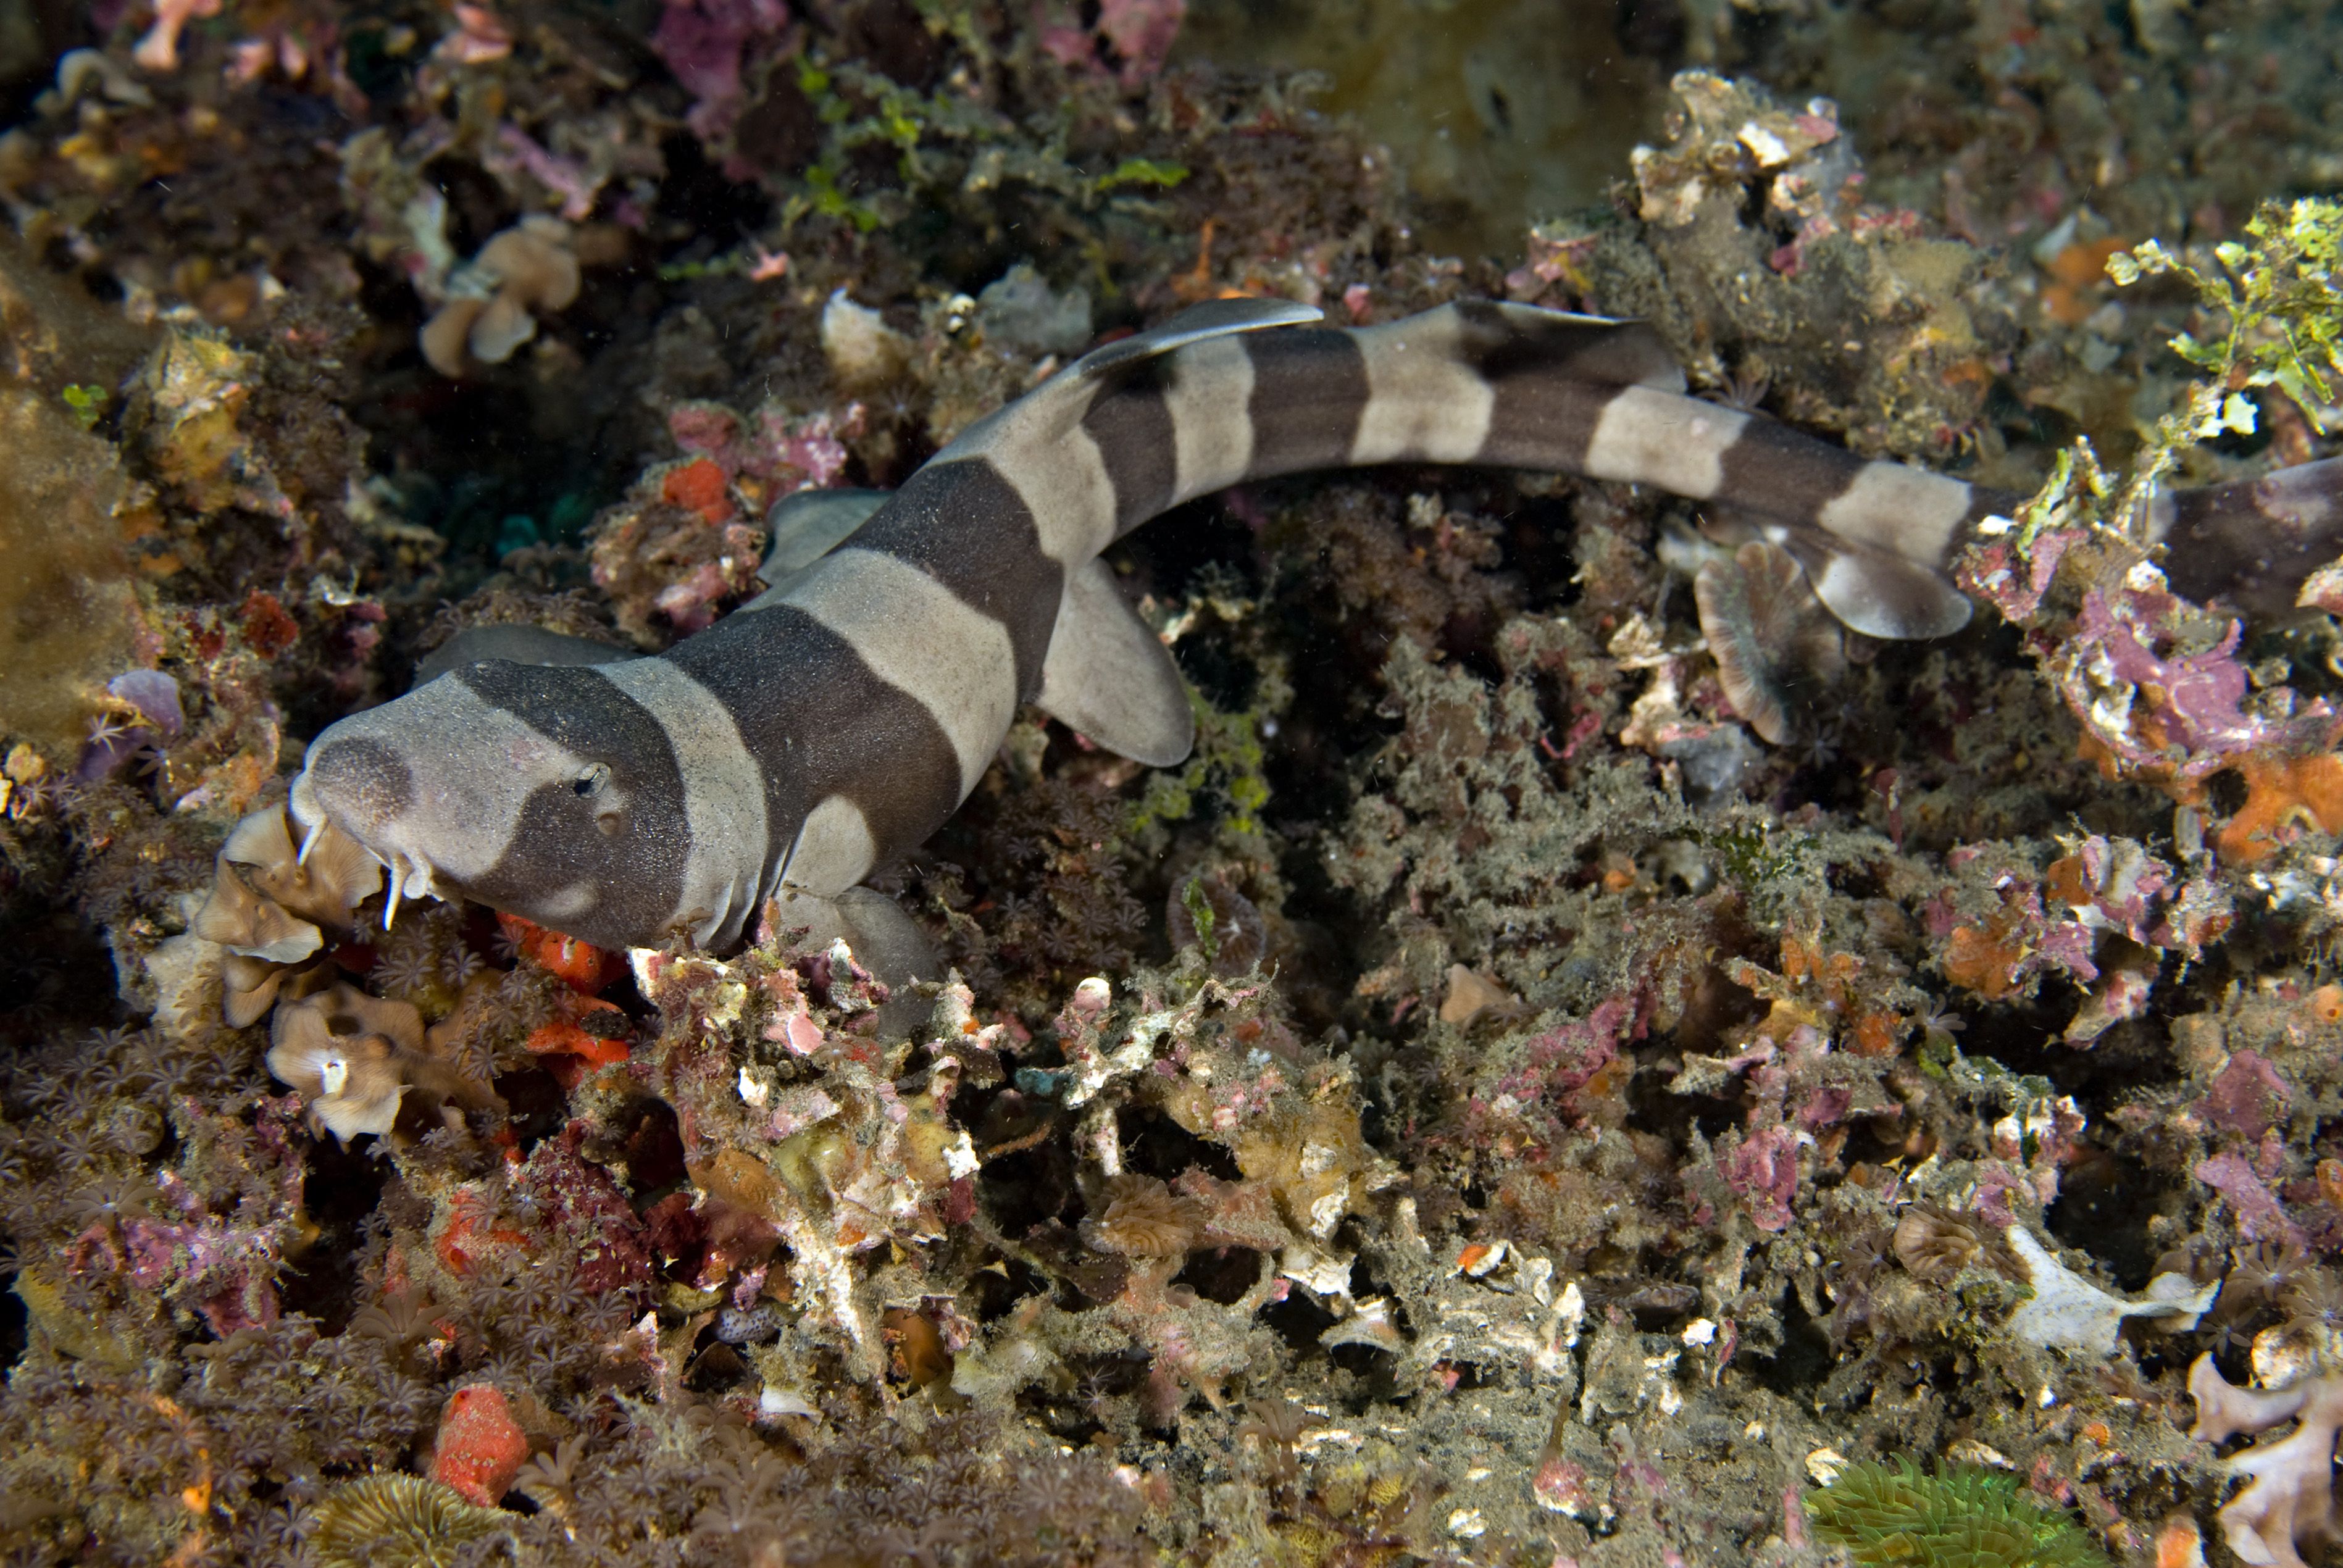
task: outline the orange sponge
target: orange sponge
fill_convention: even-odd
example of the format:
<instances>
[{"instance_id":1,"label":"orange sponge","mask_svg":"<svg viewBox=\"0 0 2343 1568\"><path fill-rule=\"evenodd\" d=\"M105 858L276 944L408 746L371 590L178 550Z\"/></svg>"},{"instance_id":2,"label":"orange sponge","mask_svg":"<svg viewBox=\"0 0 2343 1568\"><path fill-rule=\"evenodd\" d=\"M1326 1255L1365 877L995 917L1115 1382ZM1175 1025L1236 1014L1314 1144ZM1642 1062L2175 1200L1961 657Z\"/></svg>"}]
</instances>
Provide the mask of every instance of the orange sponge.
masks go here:
<instances>
[{"instance_id":1,"label":"orange sponge","mask_svg":"<svg viewBox=\"0 0 2343 1568\"><path fill-rule=\"evenodd\" d=\"M513 1415L504 1392L490 1384L472 1384L456 1390L445 1406L434 1443L430 1475L477 1505L491 1507L498 1503L531 1452L529 1442Z\"/></svg>"}]
</instances>

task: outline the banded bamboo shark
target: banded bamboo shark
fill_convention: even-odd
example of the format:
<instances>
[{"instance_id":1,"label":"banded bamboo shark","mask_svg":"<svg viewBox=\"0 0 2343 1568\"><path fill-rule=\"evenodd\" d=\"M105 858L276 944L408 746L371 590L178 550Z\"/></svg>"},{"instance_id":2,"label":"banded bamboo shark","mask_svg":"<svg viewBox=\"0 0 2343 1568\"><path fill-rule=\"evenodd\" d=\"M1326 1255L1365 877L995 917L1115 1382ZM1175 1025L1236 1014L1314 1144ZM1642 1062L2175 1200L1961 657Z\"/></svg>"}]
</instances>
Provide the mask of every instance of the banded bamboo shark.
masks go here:
<instances>
[{"instance_id":1,"label":"banded bamboo shark","mask_svg":"<svg viewBox=\"0 0 2343 1568\"><path fill-rule=\"evenodd\" d=\"M1937 638L1965 625L1971 608L1943 574L1958 548L2021 498L1893 462L1867 460L1767 418L1698 399L1647 326L1505 304L1457 303L1386 325L1333 330L1310 307L1241 298L1193 306L1148 333L1103 346L959 436L891 494L817 492L777 511L765 593L661 655L643 657L528 628L477 628L439 650L407 695L334 723L311 746L291 806L312 837L330 819L389 866L388 920L403 896L460 894L604 947L652 946L682 935L718 950L738 940L768 899L821 940L845 934L876 968L917 969L923 948L907 918L861 881L927 839L973 790L1027 700L1106 748L1151 766L1179 763L1192 746L1192 710L1175 662L1119 593L1101 551L1168 508L1246 480L1340 466L1422 462L1554 470L1654 487L1709 505L1723 527L1787 550L1837 620L1876 638ZM2180 590L2267 598L2334 550L2343 524L2343 458L2250 482L2165 497L2153 518Z\"/></svg>"}]
</instances>

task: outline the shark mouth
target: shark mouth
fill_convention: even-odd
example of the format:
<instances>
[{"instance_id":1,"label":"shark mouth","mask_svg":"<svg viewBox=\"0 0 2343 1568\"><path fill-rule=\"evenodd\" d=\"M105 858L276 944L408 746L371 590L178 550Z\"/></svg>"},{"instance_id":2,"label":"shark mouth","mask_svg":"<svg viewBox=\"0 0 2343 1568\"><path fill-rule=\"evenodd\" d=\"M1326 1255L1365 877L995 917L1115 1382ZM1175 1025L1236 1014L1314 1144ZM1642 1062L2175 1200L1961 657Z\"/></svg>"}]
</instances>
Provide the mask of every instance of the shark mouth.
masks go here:
<instances>
[{"instance_id":1,"label":"shark mouth","mask_svg":"<svg viewBox=\"0 0 2343 1568\"><path fill-rule=\"evenodd\" d=\"M435 884L435 867L421 855L392 846L378 849L352 834L352 838L387 871L387 889L383 915L383 930L391 930L403 900L441 899ZM293 819L305 829L296 862L304 865L328 823L328 816L309 783L306 770L294 782L287 803Z\"/></svg>"}]
</instances>

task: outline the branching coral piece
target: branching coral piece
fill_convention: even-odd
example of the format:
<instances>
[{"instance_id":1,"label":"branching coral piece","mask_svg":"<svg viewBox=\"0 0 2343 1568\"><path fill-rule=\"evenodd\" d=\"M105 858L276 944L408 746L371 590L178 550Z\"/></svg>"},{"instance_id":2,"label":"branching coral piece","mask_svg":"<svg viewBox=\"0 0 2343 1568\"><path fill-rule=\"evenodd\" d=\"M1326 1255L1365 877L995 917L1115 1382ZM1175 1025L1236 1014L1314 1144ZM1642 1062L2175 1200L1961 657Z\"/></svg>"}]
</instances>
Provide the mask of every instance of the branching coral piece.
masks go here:
<instances>
[{"instance_id":1,"label":"branching coral piece","mask_svg":"<svg viewBox=\"0 0 2343 1568\"><path fill-rule=\"evenodd\" d=\"M2011 1316L2009 1331L2037 1344L2104 1355L2113 1354L2122 1320L2130 1317L2174 1319L2177 1329L2190 1329L2212 1302L2217 1285L2197 1286L2185 1275L2168 1272L2157 1275L2149 1283L2147 1301L2134 1302L2112 1296L2066 1268L2022 1225L2007 1226L2004 1235L2025 1266L2034 1295Z\"/></svg>"},{"instance_id":2,"label":"branching coral piece","mask_svg":"<svg viewBox=\"0 0 2343 1568\"><path fill-rule=\"evenodd\" d=\"M2343 1377L2313 1378L2274 1392L2241 1389L2224 1380L2209 1354L2201 1355L2191 1367L2187 1387L2198 1408L2191 1436L2213 1443L2241 1433L2259 1433L2298 1416L2296 1432L2276 1442L2263 1442L2220 1462L2225 1473L2248 1478L2248 1484L2218 1513L2226 1543L2242 1562L2262 1568L2305 1568L2298 1549L2304 1541L2332 1533L2332 1468L2338 1432L2343 1429Z\"/></svg>"}]
</instances>

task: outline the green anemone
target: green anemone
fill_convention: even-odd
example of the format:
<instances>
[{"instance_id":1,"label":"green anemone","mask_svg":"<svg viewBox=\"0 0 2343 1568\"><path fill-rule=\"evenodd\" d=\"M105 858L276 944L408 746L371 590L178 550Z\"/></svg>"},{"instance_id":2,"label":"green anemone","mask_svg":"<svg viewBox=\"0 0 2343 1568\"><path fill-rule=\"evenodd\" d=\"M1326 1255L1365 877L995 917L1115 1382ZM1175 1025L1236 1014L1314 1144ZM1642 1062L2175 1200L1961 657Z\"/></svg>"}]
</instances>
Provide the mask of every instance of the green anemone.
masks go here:
<instances>
[{"instance_id":1,"label":"green anemone","mask_svg":"<svg viewBox=\"0 0 2343 1568\"><path fill-rule=\"evenodd\" d=\"M1955 1467L1931 1477L1903 1460L1893 1467L1867 1462L1848 1467L1829 1488L1812 1495L1805 1503L1808 1517L1825 1542L1847 1547L1861 1568L2104 1568L2109 1560L2071 1520L2024 1495L2013 1476L1975 1467Z\"/></svg>"}]
</instances>

